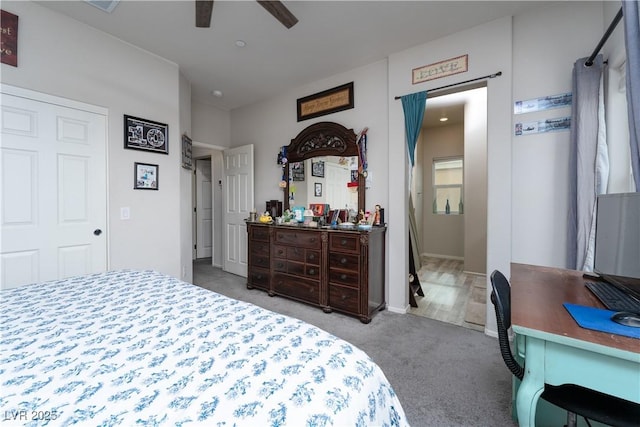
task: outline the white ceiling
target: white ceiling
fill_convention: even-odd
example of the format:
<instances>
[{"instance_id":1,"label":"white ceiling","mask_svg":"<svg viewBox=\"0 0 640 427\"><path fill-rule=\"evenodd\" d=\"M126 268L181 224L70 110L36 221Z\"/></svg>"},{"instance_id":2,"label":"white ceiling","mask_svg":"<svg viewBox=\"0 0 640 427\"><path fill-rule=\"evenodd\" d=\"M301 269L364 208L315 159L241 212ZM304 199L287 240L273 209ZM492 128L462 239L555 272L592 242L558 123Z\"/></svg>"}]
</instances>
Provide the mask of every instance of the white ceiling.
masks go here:
<instances>
[{"instance_id":1,"label":"white ceiling","mask_svg":"<svg viewBox=\"0 0 640 427\"><path fill-rule=\"evenodd\" d=\"M288 30L254 1L215 1L211 28L195 28L195 1L142 1L122 0L110 14L80 0L64 1L43 0L38 3L178 64L183 75L191 82L193 99L227 111L266 99L286 89L302 85L381 60L393 53L505 16L519 13L528 8L541 6L544 2L534 1L284 1L285 5L300 21ZM246 48L236 48L235 40L245 40ZM216 89L224 95L219 98L210 95Z\"/></svg>"}]
</instances>

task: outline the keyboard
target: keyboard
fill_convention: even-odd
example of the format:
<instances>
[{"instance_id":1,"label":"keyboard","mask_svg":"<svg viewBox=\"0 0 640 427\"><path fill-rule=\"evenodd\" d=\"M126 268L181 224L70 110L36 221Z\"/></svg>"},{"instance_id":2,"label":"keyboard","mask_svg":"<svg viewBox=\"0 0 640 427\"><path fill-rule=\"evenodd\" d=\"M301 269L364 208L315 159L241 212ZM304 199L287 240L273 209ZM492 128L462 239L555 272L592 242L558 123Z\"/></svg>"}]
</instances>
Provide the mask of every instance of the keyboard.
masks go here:
<instances>
[{"instance_id":1,"label":"keyboard","mask_svg":"<svg viewBox=\"0 0 640 427\"><path fill-rule=\"evenodd\" d=\"M636 313L640 313L640 302L609 283L601 282L585 281L585 286L601 301L604 306L610 310L617 311L627 311Z\"/></svg>"}]
</instances>

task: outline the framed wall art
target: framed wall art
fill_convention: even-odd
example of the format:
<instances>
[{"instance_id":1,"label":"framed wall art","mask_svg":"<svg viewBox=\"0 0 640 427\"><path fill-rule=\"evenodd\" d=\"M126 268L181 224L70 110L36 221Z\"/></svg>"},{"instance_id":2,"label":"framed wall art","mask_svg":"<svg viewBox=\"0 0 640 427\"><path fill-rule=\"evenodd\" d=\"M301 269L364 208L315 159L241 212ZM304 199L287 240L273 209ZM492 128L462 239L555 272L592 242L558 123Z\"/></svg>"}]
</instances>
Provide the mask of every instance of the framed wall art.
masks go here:
<instances>
[{"instance_id":1,"label":"framed wall art","mask_svg":"<svg viewBox=\"0 0 640 427\"><path fill-rule=\"evenodd\" d=\"M314 183L314 196L317 197L322 197L322 183Z\"/></svg>"},{"instance_id":2,"label":"framed wall art","mask_svg":"<svg viewBox=\"0 0 640 427\"><path fill-rule=\"evenodd\" d=\"M354 83L351 82L346 84L336 87L311 95L301 98L297 100L297 122L329 114L336 112L354 108Z\"/></svg>"},{"instance_id":3,"label":"framed wall art","mask_svg":"<svg viewBox=\"0 0 640 427\"><path fill-rule=\"evenodd\" d=\"M312 176L317 177L321 177L321 178L325 176L324 169L324 161L315 161L317 162L312 162Z\"/></svg>"},{"instance_id":4,"label":"framed wall art","mask_svg":"<svg viewBox=\"0 0 640 427\"><path fill-rule=\"evenodd\" d=\"M158 190L158 165L135 162L134 165L134 189L153 190Z\"/></svg>"},{"instance_id":5,"label":"framed wall art","mask_svg":"<svg viewBox=\"0 0 640 427\"><path fill-rule=\"evenodd\" d=\"M124 147L128 149L135 149L156 152L164 154L168 154L168 125L150 120L124 115Z\"/></svg>"},{"instance_id":6,"label":"framed wall art","mask_svg":"<svg viewBox=\"0 0 640 427\"><path fill-rule=\"evenodd\" d=\"M192 169L192 141L186 134L182 136L182 167L186 169Z\"/></svg>"}]
</instances>

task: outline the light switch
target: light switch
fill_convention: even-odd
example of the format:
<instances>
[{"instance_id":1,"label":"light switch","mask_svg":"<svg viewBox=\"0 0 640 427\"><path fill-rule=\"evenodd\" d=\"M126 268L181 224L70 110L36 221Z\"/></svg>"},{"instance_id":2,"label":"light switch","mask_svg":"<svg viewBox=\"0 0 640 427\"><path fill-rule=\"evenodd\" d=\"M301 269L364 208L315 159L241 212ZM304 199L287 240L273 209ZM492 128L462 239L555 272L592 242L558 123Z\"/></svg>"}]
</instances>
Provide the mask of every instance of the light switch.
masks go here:
<instances>
[{"instance_id":1,"label":"light switch","mask_svg":"<svg viewBox=\"0 0 640 427\"><path fill-rule=\"evenodd\" d=\"M121 214L120 216L121 220L129 220L130 218L130 208L128 207L121 207Z\"/></svg>"}]
</instances>

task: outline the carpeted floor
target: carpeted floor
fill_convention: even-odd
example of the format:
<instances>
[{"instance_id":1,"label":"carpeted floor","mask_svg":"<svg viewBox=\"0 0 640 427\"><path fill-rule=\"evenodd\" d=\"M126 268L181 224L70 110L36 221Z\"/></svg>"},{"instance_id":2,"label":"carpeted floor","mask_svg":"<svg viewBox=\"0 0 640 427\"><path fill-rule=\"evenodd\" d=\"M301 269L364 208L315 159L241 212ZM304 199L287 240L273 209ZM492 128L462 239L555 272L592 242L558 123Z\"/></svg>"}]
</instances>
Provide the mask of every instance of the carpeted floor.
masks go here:
<instances>
[{"instance_id":1,"label":"carpeted floor","mask_svg":"<svg viewBox=\"0 0 640 427\"><path fill-rule=\"evenodd\" d=\"M246 289L246 279L227 273L210 265L210 260L194 262L194 284L231 297L256 304L267 309L304 320L350 342L365 351L381 367L398 395L411 427L516 427L511 417L511 388L512 376L502 361L497 340L478 331L419 316L393 313L387 310L379 311L368 325L362 324L358 319L335 312L328 314L316 307L279 297L269 297L266 292Z\"/></svg>"}]
</instances>

